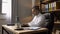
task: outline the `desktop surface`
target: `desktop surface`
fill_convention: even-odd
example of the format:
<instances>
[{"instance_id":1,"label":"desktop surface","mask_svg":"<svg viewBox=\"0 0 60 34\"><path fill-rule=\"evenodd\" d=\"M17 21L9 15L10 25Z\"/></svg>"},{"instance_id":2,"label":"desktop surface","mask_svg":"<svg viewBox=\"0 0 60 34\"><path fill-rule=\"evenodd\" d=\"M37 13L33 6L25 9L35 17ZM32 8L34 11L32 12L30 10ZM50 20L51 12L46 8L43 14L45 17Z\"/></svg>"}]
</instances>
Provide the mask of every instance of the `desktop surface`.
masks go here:
<instances>
[{"instance_id":1,"label":"desktop surface","mask_svg":"<svg viewBox=\"0 0 60 34\"><path fill-rule=\"evenodd\" d=\"M34 27L24 27L23 26L24 30L15 30L16 28L16 26L12 26L2 25L3 28L12 32L17 34L21 33L32 32L38 32L43 31L41 32L45 31L49 30L46 28ZM39 30L39 28L40 28L40 29ZM34 29L34 30L33 31L33 29Z\"/></svg>"}]
</instances>

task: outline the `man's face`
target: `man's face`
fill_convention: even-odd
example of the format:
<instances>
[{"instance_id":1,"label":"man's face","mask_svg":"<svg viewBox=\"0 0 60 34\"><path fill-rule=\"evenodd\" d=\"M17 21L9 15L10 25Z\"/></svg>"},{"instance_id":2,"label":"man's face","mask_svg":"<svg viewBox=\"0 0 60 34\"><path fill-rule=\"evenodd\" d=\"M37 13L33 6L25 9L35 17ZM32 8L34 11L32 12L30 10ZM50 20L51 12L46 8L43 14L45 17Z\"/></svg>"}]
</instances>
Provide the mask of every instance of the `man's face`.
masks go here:
<instances>
[{"instance_id":1,"label":"man's face","mask_svg":"<svg viewBox=\"0 0 60 34\"><path fill-rule=\"evenodd\" d=\"M38 13L38 11L34 9L32 9L32 14L37 15Z\"/></svg>"}]
</instances>

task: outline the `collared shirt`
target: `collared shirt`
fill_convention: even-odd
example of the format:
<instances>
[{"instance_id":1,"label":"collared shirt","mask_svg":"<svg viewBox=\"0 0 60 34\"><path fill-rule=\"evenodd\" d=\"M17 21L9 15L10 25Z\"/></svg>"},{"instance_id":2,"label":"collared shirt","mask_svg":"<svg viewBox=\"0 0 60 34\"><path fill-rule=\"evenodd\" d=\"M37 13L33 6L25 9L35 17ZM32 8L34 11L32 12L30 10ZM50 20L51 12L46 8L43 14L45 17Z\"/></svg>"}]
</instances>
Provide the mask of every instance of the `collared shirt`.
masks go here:
<instances>
[{"instance_id":1,"label":"collared shirt","mask_svg":"<svg viewBox=\"0 0 60 34\"><path fill-rule=\"evenodd\" d=\"M29 23L27 24L31 27L45 27L45 17L41 14L39 13L38 15L34 16L33 20Z\"/></svg>"}]
</instances>

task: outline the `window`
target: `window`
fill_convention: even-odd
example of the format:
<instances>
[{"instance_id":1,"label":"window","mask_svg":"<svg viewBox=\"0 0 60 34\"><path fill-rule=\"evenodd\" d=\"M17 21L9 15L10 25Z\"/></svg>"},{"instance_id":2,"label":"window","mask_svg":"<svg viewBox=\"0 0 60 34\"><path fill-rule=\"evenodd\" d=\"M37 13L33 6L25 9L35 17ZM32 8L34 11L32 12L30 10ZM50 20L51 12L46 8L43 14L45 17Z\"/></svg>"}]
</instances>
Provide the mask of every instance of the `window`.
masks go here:
<instances>
[{"instance_id":1,"label":"window","mask_svg":"<svg viewBox=\"0 0 60 34\"><path fill-rule=\"evenodd\" d=\"M2 0L2 13L5 13L11 15L12 8L11 4L12 6L12 4L11 0Z\"/></svg>"},{"instance_id":2,"label":"window","mask_svg":"<svg viewBox=\"0 0 60 34\"><path fill-rule=\"evenodd\" d=\"M6 14L6 19L10 21L11 21L11 17L12 9L12 0L2 0L2 13L5 14Z\"/></svg>"}]
</instances>

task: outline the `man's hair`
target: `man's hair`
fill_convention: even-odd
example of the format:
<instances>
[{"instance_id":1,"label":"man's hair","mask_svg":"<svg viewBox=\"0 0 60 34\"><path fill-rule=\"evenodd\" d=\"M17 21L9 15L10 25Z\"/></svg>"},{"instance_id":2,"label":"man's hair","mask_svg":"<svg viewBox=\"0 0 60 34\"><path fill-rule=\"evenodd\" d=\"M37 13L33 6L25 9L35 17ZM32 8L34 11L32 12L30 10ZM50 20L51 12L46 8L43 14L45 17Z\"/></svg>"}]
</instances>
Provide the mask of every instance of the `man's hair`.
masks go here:
<instances>
[{"instance_id":1,"label":"man's hair","mask_svg":"<svg viewBox=\"0 0 60 34\"><path fill-rule=\"evenodd\" d=\"M33 8L36 10L40 11L39 6L34 6Z\"/></svg>"}]
</instances>

